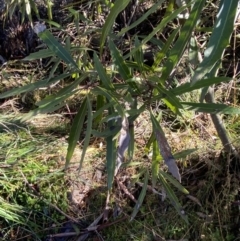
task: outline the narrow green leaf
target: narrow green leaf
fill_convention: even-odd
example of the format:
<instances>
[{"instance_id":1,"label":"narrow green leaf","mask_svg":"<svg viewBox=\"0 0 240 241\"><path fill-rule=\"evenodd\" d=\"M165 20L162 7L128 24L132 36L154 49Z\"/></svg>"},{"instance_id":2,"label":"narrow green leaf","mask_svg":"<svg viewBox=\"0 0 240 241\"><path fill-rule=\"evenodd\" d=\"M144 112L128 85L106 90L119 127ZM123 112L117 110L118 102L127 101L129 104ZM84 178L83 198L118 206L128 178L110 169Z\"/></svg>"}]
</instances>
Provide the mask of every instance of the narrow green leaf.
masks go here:
<instances>
[{"instance_id":1,"label":"narrow green leaf","mask_svg":"<svg viewBox=\"0 0 240 241\"><path fill-rule=\"evenodd\" d=\"M86 96L87 104L88 113L87 116L87 127L85 135L84 144L82 150L81 159L79 165L79 172L80 172L82 165L87 149L89 145L91 135L92 127L92 105L88 95Z\"/></svg>"},{"instance_id":2,"label":"narrow green leaf","mask_svg":"<svg viewBox=\"0 0 240 241\"><path fill-rule=\"evenodd\" d=\"M121 128L120 126L117 127L114 128L114 129L102 131L102 132L96 130L92 130L92 135L96 137L99 137L106 138L110 136L114 136L117 135L117 132L118 134Z\"/></svg>"},{"instance_id":3,"label":"narrow green leaf","mask_svg":"<svg viewBox=\"0 0 240 241\"><path fill-rule=\"evenodd\" d=\"M106 139L107 148L106 146L106 152L107 170L107 187L109 191L112 189L112 185L114 177L114 174L116 162L116 140L114 140L113 141L112 136L111 136Z\"/></svg>"},{"instance_id":4,"label":"narrow green leaf","mask_svg":"<svg viewBox=\"0 0 240 241\"><path fill-rule=\"evenodd\" d=\"M113 90L114 88L114 87L111 81L110 80L109 76L106 74L106 70L103 67L103 66L100 61L96 53L94 51L94 65L96 70L97 70L99 77L103 84L106 89L110 89Z\"/></svg>"},{"instance_id":5,"label":"narrow green leaf","mask_svg":"<svg viewBox=\"0 0 240 241\"><path fill-rule=\"evenodd\" d=\"M124 115L124 111L117 99L113 96L111 91L105 89L100 87L97 87L93 89L92 92L97 94L101 94L105 96L109 101L111 103L113 103L113 105L116 109L117 110L119 115L123 117Z\"/></svg>"},{"instance_id":6,"label":"narrow green leaf","mask_svg":"<svg viewBox=\"0 0 240 241\"><path fill-rule=\"evenodd\" d=\"M50 57L55 56L55 54L52 50L48 49L42 49L36 52L32 53L23 59L21 60L23 61L38 60L42 58L46 58Z\"/></svg>"},{"instance_id":7,"label":"narrow green leaf","mask_svg":"<svg viewBox=\"0 0 240 241\"><path fill-rule=\"evenodd\" d=\"M68 143L68 148L66 158L65 169L68 167L78 140L82 131L84 120L86 115L87 105L87 98L85 98L81 105L81 106L76 116L75 117L70 131Z\"/></svg>"},{"instance_id":8,"label":"narrow green leaf","mask_svg":"<svg viewBox=\"0 0 240 241\"><path fill-rule=\"evenodd\" d=\"M157 182L157 180L159 173L159 169L161 161L163 160L160 154L157 141L155 139L153 142L153 147L152 164L152 186L155 187Z\"/></svg>"},{"instance_id":9,"label":"narrow green leaf","mask_svg":"<svg viewBox=\"0 0 240 241\"><path fill-rule=\"evenodd\" d=\"M144 183L140 194L136 204L135 204L133 212L131 216L130 222L131 221L134 219L138 212L146 195L148 181L149 177L148 171L146 168L144 178Z\"/></svg>"},{"instance_id":10,"label":"narrow green leaf","mask_svg":"<svg viewBox=\"0 0 240 241\"><path fill-rule=\"evenodd\" d=\"M181 175L180 175L178 167L174 158L172 154L171 149L168 143L164 133L160 125L157 120L153 115L151 111L151 120L153 128L154 134L155 132L156 140L157 140L161 155L164 160L165 163L168 167L169 172L180 182L181 182Z\"/></svg>"},{"instance_id":11,"label":"narrow green leaf","mask_svg":"<svg viewBox=\"0 0 240 241\"><path fill-rule=\"evenodd\" d=\"M159 175L159 179L163 186L167 194L167 196L170 200L172 204L178 213L188 225L188 222L189 224L188 219L186 215L185 212L173 190L171 188L164 177L160 172Z\"/></svg>"},{"instance_id":12,"label":"narrow green leaf","mask_svg":"<svg viewBox=\"0 0 240 241\"><path fill-rule=\"evenodd\" d=\"M173 70L174 68L180 60L185 50L191 36L194 28L196 25L199 18L201 12L206 0L196 0L194 4L189 17L185 22L183 27L180 32L180 35L178 39L173 47L170 52L169 57L165 65L166 66L163 71L161 78L161 80L165 81L169 76Z\"/></svg>"},{"instance_id":13,"label":"narrow green leaf","mask_svg":"<svg viewBox=\"0 0 240 241\"><path fill-rule=\"evenodd\" d=\"M165 57L170 48L170 47L179 31L180 27L177 28L172 32L167 41L162 48L156 55L156 58L152 67L152 69L154 72L156 68L160 65L162 61Z\"/></svg>"},{"instance_id":14,"label":"narrow green leaf","mask_svg":"<svg viewBox=\"0 0 240 241\"><path fill-rule=\"evenodd\" d=\"M190 64L194 67L199 66L197 65L201 62L199 58L199 50L196 38L195 36L192 36L189 43L189 60Z\"/></svg>"},{"instance_id":15,"label":"narrow green leaf","mask_svg":"<svg viewBox=\"0 0 240 241\"><path fill-rule=\"evenodd\" d=\"M66 73L57 76L49 80L50 79L45 79L32 83L28 84L24 86L15 88L8 91L4 92L0 94L0 99L2 99L16 95L17 95L28 92L44 87L48 86L55 83L56 82L67 77L71 76L71 73Z\"/></svg>"},{"instance_id":16,"label":"narrow green leaf","mask_svg":"<svg viewBox=\"0 0 240 241\"><path fill-rule=\"evenodd\" d=\"M73 67L77 70L78 70L78 66L74 60L73 59L71 55L56 39L51 33L50 31L46 30L44 30L44 31L38 34L41 39L46 43L50 50L69 65Z\"/></svg>"},{"instance_id":17,"label":"narrow green leaf","mask_svg":"<svg viewBox=\"0 0 240 241\"><path fill-rule=\"evenodd\" d=\"M141 44L137 36L135 38L135 48L137 48L137 50L134 54L134 61L136 61L138 66L140 69L141 72L143 69L144 58L143 57L143 52L141 46L140 46Z\"/></svg>"},{"instance_id":18,"label":"narrow green leaf","mask_svg":"<svg viewBox=\"0 0 240 241\"><path fill-rule=\"evenodd\" d=\"M135 53L138 49L139 48L143 46L148 42L151 41L159 44L162 42L155 40L157 39L153 40L154 36L159 32L170 22L174 19L177 18L178 14L179 14L185 9L191 5L191 1L186 5L181 7L174 11L171 15L167 16L155 27L153 31L149 34L141 41L141 45L137 48L132 49L130 53L125 55L124 58L125 59L129 58L129 57Z\"/></svg>"},{"instance_id":19,"label":"narrow green leaf","mask_svg":"<svg viewBox=\"0 0 240 241\"><path fill-rule=\"evenodd\" d=\"M105 97L101 95L97 95L96 106L96 111L94 113L93 117L94 121L93 126L97 128L97 127L101 121L103 117L103 111L106 110L110 106L106 107L105 102Z\"/></svg>"},{"instance_id":20,"label":"narrow green leaf","mask_svg":"<svg viewBox=\"0 0 240 241\"><path fill-rule=\"evenodd\" d=\"M77 79L74 82L58 91L57 93L46 97L42 100L36 103L37 106L42 106L54 101L56 101L63 98L66 99L64 96L69 96L73 95L73 91L75 93L74 91L78 86L88 75L88 73L86 73L82 75Z\"/></svg>"},{"instance_id":21,"label":"narrow green leaf","mask_svg":"<svg viewBox=\"0 0 240 241\"><path fill-rule=\"evenodd\" d=\"M189 155L198 150L199 149L195 148L193 149L187 149L177 153L173 153L175 154L173 155L175 159L185 158Z\"/></svg>"},{"instance_id":22,"label":"narrow green leaf","mask_svg":"<svg viewBox=\"0 0 240 241\"><path fill-rule=\"evenodd\" d=\"M224 82L226 82L232 80L232 78L226 77L211 77L213 78L204 79L196 83L196 84L192 86L191 83L186 83L179 86L173 89L172 88L172 93L176 95L180 95L184 93L190 92L194 90L206 87L208 87L214 84L218 84Z\"/></svg>"},{"instance_id":23,"label":"narrow green leaf","mask_svg":"<svg viewBox=\"0 0 240 241\"><path fill-rule=\"evenodd\" d=\"M221 0L219 7L219 11L215 22L213 31L208 43L207 47L204 53L204 59L199 65L195 72L194 76L192 78L192 85L196 84L199 81L203 79L205 75L211 71L215 64L222 56L224 49L228 46L230 37L233 31L236 12L238 5L238 0L231 0L227 1L225 0Z\"/></svg>"},{"instance_id":24,"label":"narrow green leaf","mask_svg":"<svg viewBox=\"0 0 240 241\"><path fill-rule=\"evenodd\" d=\"M187 195L189 194L189 191L185 188L174 178L163 171L161 170L159 170L159 173L163 176L165 176L163 177L169 180L167 181L170 181L178 190Z\"/></svg>"},{"instance_id":25,"label":"narrow green leaf","mask_svg":"<svg viewBox=\"0 0 240 241\"><path fill-rule=\"evenodd\" d=\"M181 105L182 103L184 109L191 110L198 112L202 112L206 113L215 114L219 113L222 114L240 114L240 108L237 108L229 106L224 104L208 103L199 103L185 102L181 102Z\"/></svg>"},{"instance_id":26,"label":"narrow green leaf","mask_svg":"<svg viewBox=\"0 0 240 241\"><path fill-rule=\"evenodd\" d=\"M114 2L114 6L111 9L109 14L102 29L102 33L100 39L100 53L102 53L104 44L107 37L108 36L118 14L126 8L130 1L131 0L117 0Z\"/></svg>"},{"instance_id":27,"label":"narrow green leaf","mask_svg":"<svg viewBox=\"0 0 240 241\"><path fill-rule=\"evenodd\" d=\"M161 0L156 3L145 13L138 19L131 24L131 25L124 28L117 34L118 37L121 36L133 28L134 28L146 19L147 19L147 17L158 9L158 7L166 0Z\"/></svg>"},{"instance_id":28,"label":"narrow green leaf","mask_svg":"<svg viewBox=\"0 0 240 241\"><path fill-rule=\"evenodd\" d=\"M116 66L119 73L125 81L129 79L132 77L131 73L125 62L125 61L122 56L118 49L116 47L112 40L109 41L109 46L111 53L111 55L113 59L113 61Z\"/></svg>"}]
</instances>

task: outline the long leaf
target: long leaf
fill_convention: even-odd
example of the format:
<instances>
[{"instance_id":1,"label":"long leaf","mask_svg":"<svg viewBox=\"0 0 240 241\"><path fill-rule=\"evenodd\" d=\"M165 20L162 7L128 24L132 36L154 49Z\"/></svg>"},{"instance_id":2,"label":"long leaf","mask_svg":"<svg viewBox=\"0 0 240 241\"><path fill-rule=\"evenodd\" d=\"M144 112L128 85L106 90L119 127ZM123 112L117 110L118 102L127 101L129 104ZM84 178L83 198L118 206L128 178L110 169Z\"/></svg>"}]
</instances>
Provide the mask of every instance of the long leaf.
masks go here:
<instances>
[{"instance_id":1,"label":"long leaf","mask_svg":"<svg viewBox=\"0 0 240 241\"><path fill-rule=\"evenodd\" d=\"M213 78L203 79L203 80L198 82L194 85L192 87L191 83L186 83L179 86L173 89L172 88L172 92L176 95L180 95L184 93L193 91L194 90L206 87L208 87L214 84L218 84L224 82L230 81L233 78L225 77L211 77Z\"/></svg>"},{"instance_id":2,"label":"long leaf","mask_svg":"<svg viewBox=\"0 0 240 241\"><path fill-rule=\"evenodd\" d=\"M180 28L176 28L171 34L168 39L167 41L162 48L156 55L156 58L152 67L153 72L158 66L159 66L169 50L171 45L173 42L176 36L179 31Z\"/></svg>"},{"instance_id":3,"label":"long leaf","mask_svg":"<svg viewBox=\"0 0 240 241\"><path fill-rule=\"evenodd\" d=\"M119 115L123 117L124 116L124 112L123 109L118 101L116 97L115 98L111 91L105 89L100 87L96 87L96 88L92 90L93 93L105 95L104 96L110 101L108 102L113 103L113 105L116 109L117 110Z\"/></svg>"},{"instance_id":4,"label":"long leaf","mask_svg":"<svg viewBox=\"0 0 240 241\"><path fill-rule=\"evenodd\" d=\"M23 59L22 61L37 60L41 59L42 58L46 58L50 57L55 56L55 54L52 50L48 49L42 49L36 52L32 53Z\"/></svg>"},{"instance_id":5,"label":"long leaf","mask_svg":"<svg viewBox=\"0 0 240 241\"><path fill-rule=\"evenodd\" d=\"M82 150L81 159L79 165L79 172L81 169L82 165L86 152L87 149L89 145L91 135L92 127L92 105L90 101L88 94L86 97L87 103L88 114L87 115L87 127L85 136L84 143Z\"/></svg>"},{"instance_id":6,"label":"long leaf","mask_svg":"<svg viewBox=\"0 0 240 241\"><path fill-rule=\"evenodd\" d=\"M185 9L191 5L191 1L186 5L181 7L174 11L171 15L167 16L155 27L153 31L149 34L141 41L141 45L137 48L132 49L130 53L125 55L124 58L125 59L129 58L131 54L132 56L136 51L147 43L147 42L152 41L153 41L154 36L159 32L170 22L174 19L177 18L178 14L179 14ZM160 42L159 40L158 43ZM155 41L156 43L156 40Z\"/></svg>"},{"instance_id":7,"label":"long leaf","mask_svg":"<svg viewBox=\"0 0 240 241\"><path fill-rule=\"evenodd\" d=\"M138 19L131 24L131 25L126 27L120 31L117 35L117 36L121 36L133 28L134 28L146 19L147 19L147 17L158 9L158 7L166 0L161 0L156 3L145 13Z\"/></svg>"},{"instance_id":8,"label":"long leaf","mask_svg":"<svg viewBox=\"0 0 240 241\"><path fill-rule=\"evenodd\" d=\"M167 196L170 200L172 204L175 208L176 210L186 223L188 224L188 219L186 215L185 214L185 210L184 212L183 208L174 192L167 182L163 175L161 174L159 174L159 179L163 186L165 191L166 191L167 195Z\"/></svg>"},{"instance_id":9,"label":"long leaf","mask_svg":"<svg viewBox=\"0 0 240 241\"><path fill-rule=\"evenodd\" d=\"M221 0L219 7L219 11L215 22L213 31L206 49L204 53L204 58L196 70L192 79L192 85L196 84L198 81L202 80L207 73L209 73L219 59L221 59L223 52L229 43L229 40L233 30L236 12L238 5L238 0Z\"/></svg>"},{"instance_id":10,"label":"long leaf","mask_svg":"<svg viewBox=\"0 0 240 241\"><path fill-rule=\"evenodd\" d=\"M147 187L149 176L147 169L145 172L144 179L144 183L140 194L136 204L135 204L133 212L131 216L130 222L131 221L134 219L138 212L146 195Z\"/></svg>"},{"instance_id":11,"label":"long leaf","mask_svg":"<svg viewBox=\"0 0 240 241\"><path fill-rule=\"evenodd\" d=\"M50 50L69 65L75 68L75 70L79 70L78 67L78 66L74 60L73 59L71 55L56 39L51 33L51 32L47 30L43 30L45 31L41 32L38 34L41 39L46 43Z\"/></svg>"},{"instance_id":12,"label":"long leaf","mask_svg":"<svg viewBox=\"0 0 240 241\"><path fill-rule=\"evenodd\" d=\"M184 109L191 110L198 112L203 112L213 114L221 113L222 114L240 114L240 108L237 108L229 106L224 104L208 103L199 103L185 102L181 102L184 108Z\"/></svg>"},{"instance_id":13,"label":"long leaf","mask_svg":"<svg viewBox=\"0 0 240 241\"><path fill-rule=\"evenodd\" d=\"M180 35L178 39L172 49L171 49L169 57L165 65L166 66L163 71L161 78L161 80L165 81L169 76L174 68L177 64L181 58L185 50L191 36L194 28L196 24L206 0L196 0L192 9L189 17L186 21L183 27L180 32Z\"/></svg>"},{"instance_id":14,"label":"long leaf","mask_svg":"<svg viewBox=\"0 0 240 241\"><path fill-rule=\"evenodd\" d=\"M171 152L171 149L168 143L164 133L160 125L157 120L153 115L151 112L151 118L154 134L155 132L156 139L158 143L161 155L163 158L165 163L168 167L170 173L180 182L181 182L181 177L175 160Z\"/></svg>"},{"instance_id":15,"label":"long leaf","mask_svg":"<svg viewBox=\"0 0 240 241\"><path fill-rule=\"evenodd\" d=\"M116 18L120 12L126 8L130 1L131 0L117 0L114 2L114 6L111 9L109 14L102 29L102 33L100 39L100 53L102 53L103 47L106 39L109 34L112 27L114 23Z\"/></svg>"},{"instance_id":16,"label":"long leaf","mask_svg":"<svg viewBox=\"0 0 240 241\"><path fill-rule=\"evenodd\" d=\"M94 51L94 64L95 68L97 71L100 79L102 83L106 89L110 89L113 90L114 88L114 87L111 81L110 80L109 76L106 74L106 70L103 67L103 66L100 61L96 53Z\"/></svg>"},{"instance_id":17,"label":"long leaf","mask_svg":"<svg viewBox=\"0 0 240 241\"><path fill-rule=\"evenodd\" d=\"M178 190L187 195L189 194L189 191L185 188L175 179L174 178L163 171L159 170L159 172L163 177L164 175L164 178L168 179Z\"/></svg>"},{"instance_id":18,"label":"long leaf","mask_svg":"<svg viewBox=\"0 0 240 241\"><path fill-rule=\"evenodd\" d=\"M74 150L81 134L84 121L86 115L87 105L87 98L85 98L81 105L81 106L77 114L74 119L73 124L70 131L68 143L68 148L66 158L65 169L67 168L73 155Z\"/></svg>"},{"instance_id":19,"label":"long leaf","mask_svg":"<svg viewBox=\"0 0 240 241\"><path fill-rule=\"evenodd\" d=\"M156 185L159 173L159 169L161 161L163 160L160 154L157 141L155 139L153 142L153 147L152 164L152 186L155 187Z\"/></svg>"},{"instance_id":20,"label":"long leaf","mask_svg":"<svg viewBox=\"0 0 240 241\"><path fill-rule=\"evenodd\" d=\"M0 99L2 99L23 93L29 92L40 88L48 86L55 83L56 82L67 77L71 76L72 73L66 73L57 76L49 80L48 78L39 81L33 82L35 83L28 84L24 86L15 88L0 94Z\"/></svg>"}]
</instances>

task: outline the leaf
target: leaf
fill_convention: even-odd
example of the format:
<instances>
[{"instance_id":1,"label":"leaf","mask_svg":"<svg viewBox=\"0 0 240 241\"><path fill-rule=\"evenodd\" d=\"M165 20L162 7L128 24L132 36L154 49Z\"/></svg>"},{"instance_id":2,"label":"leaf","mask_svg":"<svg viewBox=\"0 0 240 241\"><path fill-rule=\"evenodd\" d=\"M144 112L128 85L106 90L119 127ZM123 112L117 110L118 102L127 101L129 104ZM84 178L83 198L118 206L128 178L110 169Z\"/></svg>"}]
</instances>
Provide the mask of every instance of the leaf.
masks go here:
<instances>
[{"instance_id":1,"label":"leaf","mask_svg":"<svg viewBox=\"0 0 240 241\"><path fill-rule=\"evenodd\" d=\"M191 2L186 5L174 11L171 15L167 16L155 27L153 31L149 34L141 41L141 45L137 48L132 49L130 53L125 55L124 58L125 59L129 58L129 57L135 53L138 49L139 48L143 46L148 42L151 41L155 43L157 42L157 43L161 45L159 40L154 39L154 36L159 32L170 22L177 17L179 13L180 13L185 9L190 6L190 5Z\"/></svg>"},{"instance_id":2,"label":"leaf","mask_svg":"<svg viewBox=\"0 0 240 241\"><path fill-rule=\"evenodd\" d=\"M180 35L175 44L171 50L163 71L161 78L161 80L165 81L169 76L172 72L174 68L180 60L185 50L191 36L194 28L196 25L199 18L201 12L206 0L196 0L194 4L189 17L185 22L180 32Z\"/></svg>"},{"instance_id":3,"label":"leaf","mask_svg":"<svg viewBox=\"0 0 240 241\"><path fill-rule=\"evenodd\" d=\"M105 69L104 70L103 66L100 61L96 53L94 51L94 66L98 73L100 79L106 89L109 89L114 90L114 87L111 81L110 80L109 76L107 75Z\"/></svg>"},{"instance_id":4,"label":"leaf","mask_svg":"<svg viewBox=\"0 0 240 241\"><path fill-rule=\"evenodd\" d=\"M79 70L78 66L74 60L73 59L71 55L56 39L48 30L44 30L44 31L39 33L38 36L46 43L50 50L69 65L75 68L75 70Z\"/></svg>"},{"instance_id":5,"label":"leaf","mask_svg":"<svg viewBox=\"0 0 240 241\"><path fill-rule=\"evenodd\" d=\"M122 56L118 49L116 47L114 43L110 39L109 43L109 47L111 52L111 56L113 57L113 61L116 66L119 73L124 80L127 80L131 78L132 76L130 71L125 62L125 61Z\"/></svg>"},{"instance_id":6,"label":"leaf","mask_svg":"<svg viewBox=\"0 0 240 241\"><path fill-rule=\"evenodd\" d=\"M219 11L215 22L213 31L208 43L207 47L204 53L204 59L199 65L194 74L192 78L191 84L194 85L199 81L203 79L206 74L209 73L219 59L221 59L223 52L229 43L229 40L233 30L236 12L238 5L238 1L231 1L221 0L219 7Z\"/></svg>"},{"instance_id":7,"label":"leaf","mask_svg":"<svg viewBox=\"0 0 240 241\"><path fill-rule=\"evenodd\" d=\"M225 82L232 80L232 78L226 77L211 77L213 78L204 79L199 82L198 82L194 85L193 85L190 83L186 83L179 86L173 89L172 90L173 94L178 95L180 95L184 93L193 91L194 90L206 87L208 87L214 84L217 84Z\"/></svg>"},{"instance_id":8,"label":"leaf","mask_svg":"<svg viewBox=\"0 0 240 241\"><path fill-rule=\"evenodd\" d=\"M106 148L106 153L107 177L107 185L109 192L112 188L112 186L114 175L116 163L116 140L113 139L113 136L110 136L106 138L107 147ZM109 122L109 128L111 128L111 122Z\"/></svg>"},{"instance_id":9,"label":"leaf","mask_svg":"<svg viewBox=\"0 0 240 241\"><path fill-rule=\"evenodd\" d=\"M46 58L50 57L55 56L55 54L52 50L48 49L42 49L36 52L32 53L23 59L21 60L24 61L37 60L42 58Z\"/></svg>"},{"instance_id":10,"label":"leaf","mask_svg":"<svg viewBox=\"0 0 240 241\"><path fill-rule=\"evenodd\" d=\"M144 178L144 183L140 194L136 204L135 204L133 212L131 216L130 222L131 221L134 219L138 212L146 195L148 181L149 177L148 171L146 168Z\"/></svg>"},{"instance_id":11,"label":"leaf","mask_svg":"<svg viewBox=\"0 0 240 241\"><path fill-rule=\"evenodd\" d=\"M165 162L165 163L168 167L170 173L180 182L181 182L181 177L175 160L171 152L171 149L169 145L162 129L155 117L154 117L152 113L151 114L151 119L153 127L153 130L155 134L157 140L161 155L163 158Z\"/></svg>"},{"instance_id":12,"label":"leaf","mask_svg":"<svg viewBox=\"0 0 240 241\"><path fill-rule=\"evenodd\" d=\"M24 86L15 88L0 94L0 99L2 99L23 93L29 92L40 88L48 86L55 83L56 82L67 77L71 76L71 73L66 73L57 76L49 80L50 79L45 79L28 84Z\"/></svg>"},{"instance_id":13,"label":"leaf","mask_svg":"<svg viewBox=\"0 0 240 241\"><path fill-rule=\"evenodd\" d=\"M87 149L89 145L91 135L92 127L92 105L90 101L88 94L86 97L87 103L88 114L87 115L87 127L85 136L84 143L82 150L81 159L79 165L79 172L80 172L82 165L86 152ZM79 134L81 133L80 131Z\"/></svg>"},{"instance_id":14,"label":"leaf","mask_svg":"<svg viewBox=\"0 0 240 241\"><path fill-rule=\"evenodd\" d=\"M159 151L158 144L156 140L154 140L153 143L153 147L152 164L152 184L153 188L156 186L157 180L159 174L159 170L160 164L162 160L162 158Z\"/></svg>"},{"instance_id":15,"label":"leaf","mask_svg":"<svg viewBox=\"0 0 240 241\"><path fill-rule=\"evenodd\" d=\"M198 112L203 112L213 114L221 113L222 114L240 114L240 108L237 108L229 106L224 104L208 103L199 103L185 102L181 102L183 106L184 109L191 110Z\"/></svg>"},{"instance_id":16,"label":"leaf","mask_svg":"<svg viewBox=\"0 0 240 241\"><path fill-rule=\"evenodd\" d=\"M117 99L113 96L112 92L103 88L99 87L96 87L91 91L96 94L101 94L105 96L109 101L109 102L113 104L114 108L116 108L116 111L117 109L119 115L123 117L124 116L124 112L122 108Z\"/></svg>"},{"instance_id":17,"label":"leaf","mask_svg":"<svg viewBox=\"0 0 240 241\"><path fill-rule=\"evenodd\" d=\"M164 175L164 178L168 179L178 190L187 195L189 194L189 191L182 186L177 180L163 171L159 170L159 172L163 177Z\"/></svg>"},{"instance_id":18,"label":"leaf","mask_svg":"<svg viewBox=\"0 0 240 241\"><path fill-rule=\"evenodd\" d=\"M134 61L136 61L138 66L138 69L139 67L141 72L143 69L143 65L144 61L142 48L140 46L141 44L137 36L135 38L135 48L137 48L137 50L134 54Z\"/></svg>"},{"instance_id":19,"label":"leaf","mask_svg":"<svg viewBox=\"0 0 240 241\"><path fill-rule=\"evenodd\" d=\"M165 57L170 48L170 47L179 31L180 28L179 27L177 28L172 32L167 41L162 48L156 55L156 57L152 67L152 70L155 71L157 67L161 64L162 61Z\"/></svg>"},{"instance_id":20,"label":"leaf","mask_svg":"<svg viewBox=\"0 0 240 241\"><path fill-rule=\"evenodd\" d=\"M116 164L114 176L116 176L118 172L118 171L122 164L124 160L124 154L128 147L130 142L129 125L128 120L126 116L124 116L122 120L122 126L120 131L119 142L118 148L117 151Z\"/></svg>"},{"instance_id":21,"label":"leaf","mask_svg":"<svg viewBox=\"0 0 240 241\"><path fill-rule=\"evenodd\" d=\"M187 149L180 152L174 154L174 158L176 159L185 158L189 155L198 150L199 149L196 148L192 149Z\"/></svg>"},{"instance_id":22,"label":"leaf","mask_svg":"<svg viewBox=\"0 0 240 241\"><path fill-rule=\"evenodd\" d=\"M117 0L114 2L114 6L111 9L109 14L102 29L102 33L100 39L100 54L102 54L104 44L106 39L109 34L112 27L114 23L116 18L120 12L126 8L130 1L131 0Z\"/></svg>"},{"instance_id":23,"label":"leaf","mask_svg":"<svg viewBox=\"0 0 240 241\"><path fill-rule=\"evenodd\" d=\"M78 140L79 140L80 134L82 131L84 120L86 115L87 105L87 98L85 98L82 103L77 114L74 119L70 132L68 142L68 148L66 157L65 170L68 167L73 154L75 148Z\"/></svg>"},{"instance_id":24,"label":"leaf","mask_svg":"<svg viewBox=\"0 0 240 241\"><path fill-rule=\"evenodd\" d=\"M188 224L188 219L186 215L185 214L185 210L184 212L183 208L179 202L178 198L177 197L174 192L166 181L166 180L162 174L160 172L159 177L159 179L163 186L167 194L167 196L170 200L172 204L176 210L186 223Z\"/></svg>"},{"instance_id":25,"label":"leaf","mask_svg":"<svg viewBox=\"0 0 240 241\"><path fill-rule=\"evenodd\" d=\"M133 28L134 28L146 19L147 19L147 17L158 9L158 7L166 0L161 0L156 3L145 13L138 19L131 24L131 25L124 28L117 34L118 37L122 36L124 34Z\"/></svg>"}]
</instances>

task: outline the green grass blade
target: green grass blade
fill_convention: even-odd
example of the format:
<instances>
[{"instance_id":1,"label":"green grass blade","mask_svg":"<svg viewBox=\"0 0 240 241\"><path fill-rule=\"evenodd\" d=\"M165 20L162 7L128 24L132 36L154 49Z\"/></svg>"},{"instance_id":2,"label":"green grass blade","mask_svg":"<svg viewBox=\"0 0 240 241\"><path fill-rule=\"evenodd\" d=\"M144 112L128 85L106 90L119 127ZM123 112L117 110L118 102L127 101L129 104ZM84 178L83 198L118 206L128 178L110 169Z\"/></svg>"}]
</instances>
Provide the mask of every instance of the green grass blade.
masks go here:
<instances>
[{"instance_id":1,"label":"green grass blade","mask_svg":"<svg viewBox=\"0 0 240 241\"><path fill-rule=\"evenodd\" d=\"M173 94L178 95L180 95L184 93L190 92L194 90L206 87L208 87L214 84L218 84L223 82L227 82L231 80L233 78L225 77L211 77L213 78L204 79L199 82L198 82L192 86L191 83L186 83L179 86L173 89L172 90Z\"/></svg>"},{"instance_id":2,"label":"green grass blade","mask_svg":"<svg viewBox=\"0 0 240 241\"><path fill-rule=\"evenodd\" d=\"M43 30L45 31L41 32L38 34L40 38L44 41L52 52L57 56L64 61L69 65L76 69L76 70L80 70L78 68L78 66L74 60L73 59L71 55L56 39L51 33L51 32L47 30Z\"/></svg>"},{"instance_id":3,"label":"green grass blade","mask_svg":"<svg viewBox=\"0 0 240 241\"><path fill-rule=\"evenodd\" d=\"M92 105L88 95L86 96L87 104L88 113L87 116L87 127L85 136L84 143L82 150L81 158L79 166L79 172L81 169L82 165L86 152L87 149L89 145L91 135L92 127Z\"/></svg>"},{"instance_id":4,"label":"green grass blade","mask_svg":"<svg viewBox=\"0 0 240 241\"><path fill-rule=\"evenodd\" d=\"M114 87L111 81L110 80L109 76L106 74L106 70L103 67L103 66L100 61L96 53L94 51L94 66L96 70L98 73L100 79L102 83L106 89L110 89L113 90L114 88Z\"/></svg>"},{"instance_id":5,"label":"green grass blade","mask_svg":"<svg viewBox=\"0 0 240 241\"><path fill-rule=\"evenodd\" d=\"M219 7L219 11L215 22L213 31L206 49L204 53L204 58L196 70L192 78L192 85L196 84L199 81L203 79L206 74L210 72L213 67L214 67L216 62L221 59L224 49L228 46L230 37L233 31L236 12L238 5L238 0L231 0L227 1L225 0L221 0Z\"/></svg>"},{"instance_id":6,"label":"green grass blade","mask_svg":"<svg viewBox=\"0 0 240 241\"><path fill-rule=\"evenodd\" d=\"M171 49L169 57L165 65L161 78L161 80L165 81L169 76L174 68L180 60L185 50L191 36L194 28L196 25L199 18L201 12L206 0L196 0L193 7L189 17L186 21L183 27L180 32L180 35L172 49Z\"/></svg>"},{"instance_id":7,"label":"green grass blade","mask_svg":"<svg viewBox=\"0 0 240 241\"><path fill-rule=\"evenodd\" d=\"M108 35L109 35L111 29L114 23L116 18L120 12L126 8L130 1L131 0L117 0L114 2L114 6L111 9L109 14L102 29L102 33L100 39L100 54L102 53L104 44Z\"/></svg>"},{"instance_id":8,"label":"green grass blade","mask_svg":"<svg viewBox=\"0 0 240 241\"><path fill-rule=\"evenodd\" d=\"M85 98L81 105L81 106L76 116L75 117L70 131L68 143L68 148L66 158L65 169L68 167L78 140L79 140L80 135L82 130L84 121L85 119L87 107L87 98Z\"/></svg>"},{"instance_id":9,"label":"green grass blade","mask_svg":"<svg viewBox=\"0 0 240 241\"><path fill-rule=\"evenodd\" d=\"M240 114L240 108L237 108L229 106L224 104L208 103L199 103L185 102L181 102L183 106L184 109L200 112L208 113L213 114L234 114Z\"/></svg>"},{"instance_id":10,"label":"green grass blade","mask_svg":"<svg viewBox=\"0 0 240 241\"><path fill-rule=\"evenodd\" d=\"M140 194L136 204L135 203L134 209L132 213L130 221L132 221L134 219L138 212L146 195L148 181L149 177L148 170L145 170L144 181L144 183Z\"/></svg>"}]
</instances>

